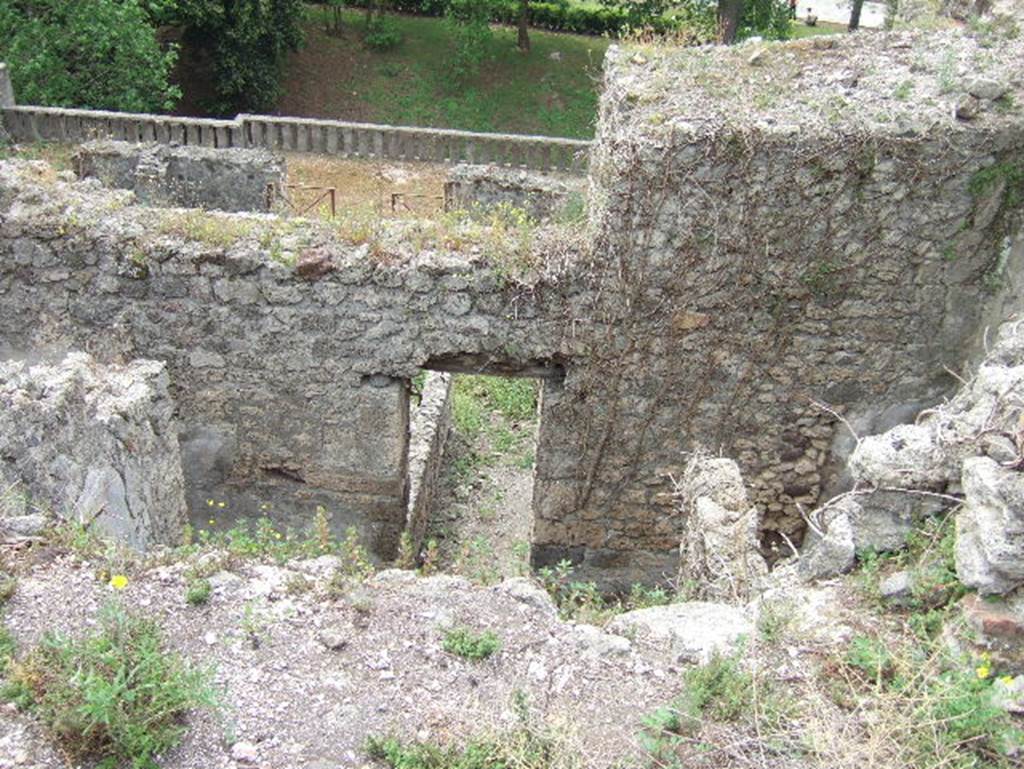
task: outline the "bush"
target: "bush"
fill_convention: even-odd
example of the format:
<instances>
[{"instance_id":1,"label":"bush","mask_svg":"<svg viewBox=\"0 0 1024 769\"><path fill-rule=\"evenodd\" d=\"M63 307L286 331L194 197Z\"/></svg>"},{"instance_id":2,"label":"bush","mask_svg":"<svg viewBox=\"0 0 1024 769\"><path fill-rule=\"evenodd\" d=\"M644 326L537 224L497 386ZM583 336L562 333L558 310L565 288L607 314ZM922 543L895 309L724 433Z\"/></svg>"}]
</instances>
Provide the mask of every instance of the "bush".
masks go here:
<instances>
[{"instance_id":1,"label":"bush","mask_svg":"<svg viewBox=\"0 0 1024 769\"><path fill-rule=\"evenodd\" d=\"M364 36L364 44L372 50L380 52L390 51L398 47L402 41L402 35L396 23L388 18L379 16L371 19Z\"/></svg>"},{"instance_id":2,"label":"bush","mask_svg":"<svg viewBox=\"0 0 1024 769\"><path fill-rule=\"evenodd\" d=\"M194 707L216 708L216 699L206 671L196 669L163 648L159 628L154 622L127 614L118 604L110 604L102 610L99 631L76 640L59 634L48 634L23 662L12 667L12 688L21 690L33 709L72 756L94 758L110 768L124 762L136 769L155 767L154 757L178 743L186 728L181 718Z\"/></svg>"},{"instance_id":3,"label":"bush","mask_svg":"<svg viewBox=\"0 0 1024 769\"><path fill-rule=\"evenodd\" d=\"M444 651L472 660L480 660L488 658L500 649L501 643L497 635L491 631L486 631L478 634L466 628L459 627L450 630L445 633L443 645Z\"/></svg>"},{"instance_id":4,"label":"bush","mask_svg":"<svg viewBox=\"0 0 1024 769\"><path fill-rule=\"evenodd\" d=\"M208 603L211 592L211 583L206 578L196 578L189 581L186 590L186 601L191 605L200 605Z\"/></svg>"}]
</instances>

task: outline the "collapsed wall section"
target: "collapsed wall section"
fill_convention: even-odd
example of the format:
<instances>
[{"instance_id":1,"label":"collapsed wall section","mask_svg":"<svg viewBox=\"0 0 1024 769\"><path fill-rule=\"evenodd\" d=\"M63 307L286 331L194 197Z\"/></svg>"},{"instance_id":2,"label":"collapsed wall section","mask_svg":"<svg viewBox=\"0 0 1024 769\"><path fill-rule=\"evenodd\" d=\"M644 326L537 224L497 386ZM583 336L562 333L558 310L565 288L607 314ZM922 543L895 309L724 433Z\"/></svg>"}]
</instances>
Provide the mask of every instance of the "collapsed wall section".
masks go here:
<instances>
[{"instance_id":1,"label":"collapsed wall section","mask_svg":"<svg viewBox=\"0 0 1024 769\"><path fill-rule=\"evenodd\" d=\"M18 361L0 362L0 489L11 489L26 496L31 508L41 508L58 517L79 523L141 550L156 544L180 545L186 518L184 487L172 401L168 391L168 376L163 362L137 360L127 365L98 365L89 355L74 352L58 363L32 365Z\"/></svg>"},{"instance_id":2,"label":"collapsed wall section","mask_svg":"<svg viewBox=\"0 0 1024 769\"><path fill-rule=\"evenodd\" d=\"M75 170L80 178L98 178L105 186L134 191L139 202L147 205L197 207L226 211L268 211L274 194L285 182L285 159L266 150L246 149L219 149L149 143L139 144L116 141L93 141L81 144L74 157Z\"/></svg>"}]
</instances>

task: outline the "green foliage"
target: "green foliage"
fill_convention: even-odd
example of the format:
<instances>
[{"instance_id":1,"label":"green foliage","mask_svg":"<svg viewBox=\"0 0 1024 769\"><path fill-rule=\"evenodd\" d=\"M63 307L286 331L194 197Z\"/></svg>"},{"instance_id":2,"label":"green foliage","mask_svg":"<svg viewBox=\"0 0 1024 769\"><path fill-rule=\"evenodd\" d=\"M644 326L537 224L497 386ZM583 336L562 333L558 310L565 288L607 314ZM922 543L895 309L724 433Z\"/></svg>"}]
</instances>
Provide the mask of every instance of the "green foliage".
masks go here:
<instances>
[{"instance_id":1,"label":"green foliage","mask_svg":"<svg viewBox=\"0 0 1024 769\"><path fill-rule=\"evenodd\" d=\"M191 605L202 605L208 602L212 589L209 579L201 578L189 580L187 585L185 597L187 602Z\"/></svg>"},{"instance_id":2,"label":"green foliage","mask_svg":"<svg viewBox=\"0 0 1024 769\"><path fill-rule=\"evenodd\" d=\"M1000 184L1005 183L1003 204L1009 208L1019 207L1024 201L1024 163L1017 163L1005 162L991 165L976 172L969 181L969 192L976 198L985 196Z\"/></svg>"},{"instance_id":3,"label":"green foliage","mask_svg":"<svg viewBox=\"0 0 1024 769\"><path fill-rule=\"evenodd\" d=\"M248 111L269 111L274 108L280 93L279 81L280 73L288 52L297 49L302 42L303 0L181 0L178 7L178 20L185 25L190 41L212 52L216 98L213 110L226 114Z\"/></svg>"},{"instance_id":4,"label":"green foliage","mask_svg":"<svg viewBox=\"0 0 1024 769\"><path fill-rule=\"evenodd\" d=\"M382 16L377 16L370 21L365 32L363 40L365 45L372 50L382 52L390 51L395 49L402 43L402 34L397 24L390 18Z\"/></svg>"},{"instance_id":5,"label":"green foliage","mask_svg":"<svg viewBox=\"0 0 1024 769\"><path fill-rule=\"evenodd\" d=\"M452 48L449 63L451 75L454 83L460 83L476 76L489 54L493 38L490 27L491 11L491 0L448 0L445 16L445 22L450 35Z\"/></svg>"},{"instance_id":6,"label":"green foliage","mask_svg":"<svg viewBox=\"0 0 1024 769\"><path fill-rule=\"evenodd\" d=\"M29 3L12 0L0 0L0 60L7 61L18 101L27 104L143 112L154 112L172 109L182 93L168 80L177 57L174 48L162 49L157 39L156 29L138 0L39 0Z\"/></svg>"},{"instance_id":7,"label":"green foliage","mask_svg":"<svg viewBox=\"0 0 1024 769\"><path fill-rule=\"evenodd\" d=\"M722 721L736 720L751 707L754 681L753 675L742 668L739 654L724 657L716 656L707 665L690 668L683 675L686 690L681 701L685 711L697 715L703 715Z\"/></svg>"},{"instance_id":8,"label":"green foliage","mask_svg":"<svg viewBox=\"0 0 1024 769\"><path fill-rule=\"evenodd\" d=\"M101 612L99 630L76 640L59 634L48 634L21 664L15 666L12 675L15 684L30 695L33 709L72 756L95 758L108 768L127 763L136 769L156 767L154 757L178 743L185 729L181 719L190 709L218 707L207 671L194 668L163 647L160 631L154 622L128 614L116 604L108 604Z\"/></svg>"},{"instance_id":9,"label":"green foliage","mask_svg":"<svg viewBox=\"0 0 1024 769\"><path fill-rule=\"evenodd\" d=\"M0 621L0 675L5 671L9 663L14 657L16 650L16 643L8 627Z\"/></svg>"},{"instance_id":10,"label":"green foliage","mask_svg":"<svg viewBox=\"0 0 1024 769\"><path fill-rule=\"evenodd\" d=\"M497 635L491 631L476 633L466 627L457 627L446 631L444 635L443 647L446 652L472 660L482 660L491 656L501 648L501 642Z\"/></svg>"},{"instance_id":11,"label":"green foliage","mask_svg":"<svg viewBox=\"0 0 1024 769\"><path fill-rule=\"evenodd\" d=\"M0 606L2 606L10 600L14 595L17 589L17 578L12 575L5 574L4 572L0 572Z\"/></svg>"},{"instance_id":12,"label":"green foliage","mask_svg":"<svg viewBox=\"0 0 1024 769\"><path fill-rule=\"evenodd\" d=\"M364 748L369 757L382 762L393 769L582 769L579 757L556 732L536 722L531 715L525 693L516 690L512 698L512 709L516 717L516 725L506 731L473 739L462 747L439 745L420 742L407 742L392 736L384 737L372 736L367 739Z\"/></svg>"},{"instance_id":13,"label":"green foliage","mask_svg":"<svg viewBox=\"0 0 1024 769\"><path fill-rule=\"evenodd\" d=\"M967 769L984 766L995 768L1012 766L1005 751L1024 737L1008 713L995 704L992 697L993 676L989 661L983 654L979 664L966 656L952 653L943 642L911 637L883 640L858 635L851 643L844 660L852 673L853 690L856 697L872 696L871 708L886 736L900 745L900 764L914 769L939 766Z\"/></svg>"},{"instance_id":14,"label":"green foliage","mask_svg":"<svg viewBox=\"0 0 1024 769\"><path fill-rule=\"evenodd\" d=\"M852 639L845 658L847 664L859 670L864 674L871 677L877 682L891 677L893 672L893 659L884 643L877 639L864 636L857 636Z\"/></svg>"},{"instance_id":15,"label":"green foliage","mask_svg":"<svg viewBox=\"0 0 1024 769\"><path fill-rule=\"evenodd\" d=\"M572 579L574 568L570 561L562 560L553 567L541 567L537 573L545 589L557 604L561 618L602 625L615 615L623 612L670 604L675 596L661 587L648 587L638 583L633 585L626 596L607 596L600 591L596 584Z\"/></svg>"}]
</instances>

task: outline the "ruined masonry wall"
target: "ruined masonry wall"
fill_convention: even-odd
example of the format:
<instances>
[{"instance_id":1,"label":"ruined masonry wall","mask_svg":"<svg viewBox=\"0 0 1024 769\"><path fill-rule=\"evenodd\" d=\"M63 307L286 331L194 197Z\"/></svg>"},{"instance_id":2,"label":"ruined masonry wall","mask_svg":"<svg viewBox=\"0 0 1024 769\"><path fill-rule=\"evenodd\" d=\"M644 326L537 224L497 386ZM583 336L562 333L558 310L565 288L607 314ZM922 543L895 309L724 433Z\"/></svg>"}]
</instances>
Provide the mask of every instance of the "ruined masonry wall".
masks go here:
<instances>
[{"instance_id":1,"label":"ruined masonry wall","mask_svg":"<svg viewBox=\"0 0 1024 769\"><path fill-rule=\"evenodd\" d=\"M508 205L522 210L535 221L580 217L585 209L585 182L577 177L509 170L491 166L478 166L458 165L449 172L444 189L444 210L464 209L470 211L491 209L500 205Z\"/></svg>"},{"instance_id":2,"label":"ruined masonry wall","mask_svg":"<svg viewBox=\"0 0 1024 769\"><path fill-rule=\"evenodd\" d=\"M440 372L428 372L422 389L420 402L411 419L409 449L409 473L410 483L407 510L406 530L409 534L414 549L418 551L426 532L433 503L443 465L444 450L452 427L452 374Z\"/></svg>"},{"instance_id":3,"label":"ruined masonry wall","mask_svg":"<svg viewBox=\"0 0 1024 769\"><path fill-rule=\"evenodd\" d=\"M28 350L86 348L105 361L145 355L166 361L179 403L190 506L217 490L229 510L267 508L287 521L310 522L317 503L332 511L338 525L360 521L382 555L393 551L407 514L408 382L421 367L455 359L511 370L559 365L566 375L545 379L535 479L532 561L539 566L570 558L581 576L617 585L676 573L684 520L674 504L672 479L681 477L688 451L698 446L736 459L768 528L800 540L799 504L809 508L837 484L848 447L832 410L845 415L862 435L883 430L956 388L953 376L992 325L1020 306L1024 261L1021 222L1024 126L1013 104L1024 104L1024 42L945 33L928 36L911 33L708 49L611 51L590 178L587 239L538 240L536 252L516 261L541 267L525 284L513 279L499 243L466 244L460 254L429 246L405 225L383 226L376 241L353 246L310 224L275 235L273 217L223 217L218 243L160 223L177 214L127 206L123 194L61 183L32 165L0 163L0 358Z\"/></svg>"},{"instance_id":4,"label":"ruined masonry wall","mask_svg":"<svg viewBox=\"0 0 1024 769\"><path fill-rule=\"evenodd\" d=\"M97 178L109 187L132 190L141 204L152 205L195 207L227 211L268 211L272 198L267 187L279 190L286 179L284 159L264 150L227 149L221 150L199 147L170 147L161 145L106 141L82 143L74 157L75 172L82 178Z\"/></svg>"},{"instance_id":5,"label":"ruined masonry wall","mask_svg":"<svg viewBox=\"0 0 1024 769\"><path fill-rule=\"evenodd\" d=\"M168 393L168 376L163 362L136 361L124 366L101 366L86 354L74 353L58 364L30 366L21 362L0 362L0 488L12 488L27 496L31 506L77 522L141 550L155 544L180 544L186 515L183 481L173 403Z\"/></svg>"}]
</instances>

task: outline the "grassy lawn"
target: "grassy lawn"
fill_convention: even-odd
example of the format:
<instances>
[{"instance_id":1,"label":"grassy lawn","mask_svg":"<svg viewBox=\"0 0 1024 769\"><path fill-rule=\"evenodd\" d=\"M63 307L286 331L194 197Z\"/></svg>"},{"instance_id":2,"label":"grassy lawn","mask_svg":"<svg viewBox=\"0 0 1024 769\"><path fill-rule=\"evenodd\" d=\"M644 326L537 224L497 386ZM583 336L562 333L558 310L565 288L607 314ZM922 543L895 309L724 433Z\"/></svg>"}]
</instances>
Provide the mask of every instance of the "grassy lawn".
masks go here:
<instances>
[{"instance_id":1,"label":"grassy lawn","mask_svg":"<svg viewBox=\"0 0 1024 769\"><path fill-rule=\"evenodd\" d=\"M796 20L791 25L791 33L793 39L798 39L816 36L837 34L846 32L846 25L818 21L817 26L809 26L800 20Z\"/></svg>"},{"instance_id":2,"label":"grassy lawn","mask_svg":"<svg viewBox=\"0 0 1024 769\"><path fill-rule=\"evenodd\" d=\"M508 132L584 138L592 137L596 114L598 82L607 39L530 31L532 50L526 55L517 52L514 29L496 27L489 60L485 62L477 79L458 85L449 77L450 41L440 18L392 17L403 34L403 42L395 51L380 53L366 49L361 42L362 15L354 11L346 14L346 29L340 39L326 34L316 12L307 24L306 46L290 58L283 81L283 96L279 105L280 114L495 132Z\"/></svg>"}]
</instances>

